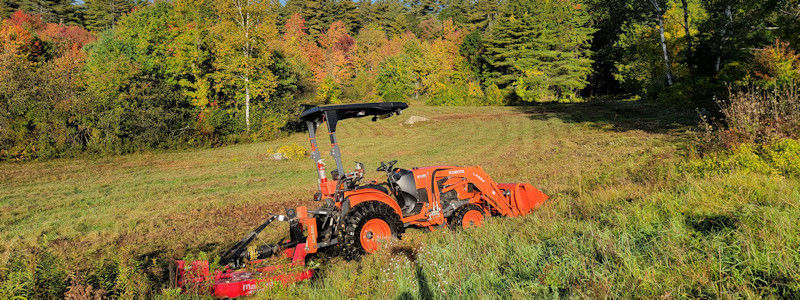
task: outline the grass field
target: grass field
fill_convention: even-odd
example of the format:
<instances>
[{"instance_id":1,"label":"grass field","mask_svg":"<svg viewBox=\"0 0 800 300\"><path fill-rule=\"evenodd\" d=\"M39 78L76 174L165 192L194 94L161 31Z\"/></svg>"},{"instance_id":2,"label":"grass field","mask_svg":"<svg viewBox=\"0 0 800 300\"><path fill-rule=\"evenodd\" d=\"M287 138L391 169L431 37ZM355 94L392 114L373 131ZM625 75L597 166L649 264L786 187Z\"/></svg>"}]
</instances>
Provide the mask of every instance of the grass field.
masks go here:
<instances>
[{"instance_id":1,"label":"grass field","mask_svg":"<svg viewBox=\"0 0 800 300\"><path fill-rule=\"evenodd\" d=\"M713 176L686 175L678 169L692 143L687 132L695 126L692 118L664 108L640 102L561 104L526 107L430 107L414 104L402 116L379 121L349 120L340 123L339 136L347 169L357 160L369 166L367 178L381 176L373 170L381 160L398 159L400 168L441 164L480 165L499 182L529 182L553 197L546 205L527 217L490 220L485 227L460 232L408 230L403 240L357 262L318 256L319 274L313 281L260 293L260 297L342 298L346 297L414 299L487 296L515 298L569 296L606 298L625 297L800 297L800 180L739 171ZM3 229L0 245L0 299L18 295L33 298L82 291L87 285L115 297L170 295L165 267L175 258L208 256L222 250L270 215L301 204L318 205L310 200L316 181L311 160L277 161L266 159L267 149L294 143L306 146L307 135L299 133L274 141L197 150L150 153L91 159L62 159L42 162L0 163L0 225ZM414 114L432 119L428 122L404 126L403 121ZM265 239L287 231L278 225L265 233Z\"/></svg>"}]
</instances>

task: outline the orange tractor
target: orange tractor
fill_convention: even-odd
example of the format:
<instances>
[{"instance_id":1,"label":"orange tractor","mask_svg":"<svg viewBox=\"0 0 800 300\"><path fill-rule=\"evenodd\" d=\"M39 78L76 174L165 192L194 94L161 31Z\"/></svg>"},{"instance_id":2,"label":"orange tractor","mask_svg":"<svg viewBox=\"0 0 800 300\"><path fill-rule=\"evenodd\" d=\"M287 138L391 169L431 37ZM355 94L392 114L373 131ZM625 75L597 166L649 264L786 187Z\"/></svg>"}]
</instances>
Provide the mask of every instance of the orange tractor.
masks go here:
<instances>
[{"instance_id":1,"label":"orange tractor","mask_svg":"<svg viewBox=\"0 0 800 300\"><path fill-rule=\"evenodd\" d=\"M287 283L308 279L313 276L313 269L304 268L305 256L331 246L340 249L346 259L356 259L364 254L375 252L383 241L400 238L405 228L412 227L435 229L447 226L454 228L479 226L487 216L518 216L526 214L543 203L549 197L527 183L497 184L480 167L436 166L407 169L395 168L396 160L381 163L377 170L386 174L386 182L364 182L364 164L357 163L354 171L345 174L336 135L338 122L345 119L371 116L373 120L398 114L409 105L399 102L319 106L304 111L300 117L307 124L312 157L318 174L319 191L314 195L314 199L323 203L317 210L309 210L304 206L287 210L286 214L272 216L221 256L220 265L224 267L212 274L206 261L196 261L189 263L178 261L178 284L184 287L195 284L208 283L213 294L218 297L236 297L250 294L261 286L278 282ZM258 234L274 220L289 222L290 236L280 243L253 248L249 246ZM316 131L324 122L331 145L331 154L337 164L329 179L318 146ZM265 258L282 253L292 261L289 265L261 266ZM299 267L288 273L289 266Z\"/></svg>"}]
</instances>

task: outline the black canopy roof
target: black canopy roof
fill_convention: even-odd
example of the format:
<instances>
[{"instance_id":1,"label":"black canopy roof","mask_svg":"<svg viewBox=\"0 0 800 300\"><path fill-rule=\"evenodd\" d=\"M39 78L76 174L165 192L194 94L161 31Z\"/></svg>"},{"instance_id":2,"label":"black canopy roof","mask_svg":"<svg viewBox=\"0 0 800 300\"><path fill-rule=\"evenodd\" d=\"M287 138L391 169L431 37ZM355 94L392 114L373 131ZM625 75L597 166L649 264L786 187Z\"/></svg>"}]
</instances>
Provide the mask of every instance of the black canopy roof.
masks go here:
<instances>
[{"instance_id":1,"label":"black canopy roof","mask_svg":"<svg viewBox=\"0 0 800 300\"><path fill-rule=\"evenodd\" d=\"M304 111L300 116L301 120L316 122L322 118L326 114L329 130L335 131L336 124L339 120L369 116L385 115L395 113L399 114L401 110L408 108L408 104L401 102L378 102L374 103L364 103L352 104L334 105L318 106Z\"/></svg>"}]
</instances>

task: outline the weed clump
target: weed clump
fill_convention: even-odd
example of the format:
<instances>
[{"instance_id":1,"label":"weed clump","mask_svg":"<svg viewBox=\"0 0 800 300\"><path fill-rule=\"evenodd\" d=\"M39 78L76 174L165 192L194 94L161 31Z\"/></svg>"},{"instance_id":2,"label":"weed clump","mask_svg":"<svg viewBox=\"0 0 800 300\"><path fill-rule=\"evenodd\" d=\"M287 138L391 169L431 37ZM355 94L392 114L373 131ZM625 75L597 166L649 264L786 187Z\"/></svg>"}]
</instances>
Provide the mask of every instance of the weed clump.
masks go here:
<instances>
[{"instance_id":1,"label":"weed clump","mask_svg":"<svg viewBox=\"0 0 800 300\"><path fill-rule=\"evenodd\" d=\"M724 146L728 148L743 143L769 143L786 138L800 139L800 87L793 83L775 87L770 89L754 86L734 92L730 91L731 95L728 100L716 100L724 119L724 126L712 120L705 119L700 123L705 130L701 145L708 147Z\"/></svg>"},{"instance_id":2,"label":"weed clump","mask_svg":"<svg viewBox=\"0 0 800 300\"><path fill-rule=\"evenodd\" d=\"M6 262L0 269L0 298L7 299L17 298L48 299L58 299L63 298L68 286L67 274L63 266L63 262L47 250L36 248L30 248L27 250L17 250L12 252Z\"/></svg>"}]
</instances>

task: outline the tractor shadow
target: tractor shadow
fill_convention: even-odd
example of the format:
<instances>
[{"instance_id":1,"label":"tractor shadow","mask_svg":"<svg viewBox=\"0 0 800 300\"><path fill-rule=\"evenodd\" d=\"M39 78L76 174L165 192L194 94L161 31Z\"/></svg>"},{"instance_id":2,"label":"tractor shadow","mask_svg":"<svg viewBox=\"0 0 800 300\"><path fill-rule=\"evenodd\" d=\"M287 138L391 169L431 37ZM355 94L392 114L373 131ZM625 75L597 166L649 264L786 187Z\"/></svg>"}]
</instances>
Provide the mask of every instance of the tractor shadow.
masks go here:
<instances>
[{"instance_id":1,"label":"tractor shadow","mask_svg":"<svg viewBox=\"0 0 800 300\"><path fill-rule=\"evenodd\" d=\"M546 121L555 118L571 123L581 123L595 128L617 132L624 132L634 130L639 130L651 133L679 133L698 124L699 118L696 109L686 106L669 105L650 101L631 101L610 100L606 101L594 101L578 103L545 103L514 107L517 111L526 114L532 120Z\"/></svg>"},{"instance_id":2,"label":"tractor shadow","mask_svg":"<svg viewBox=\"0 0 800 300\"><path fill-rule=\"evenodd\" d=\"M392 255L404 255L413 263L415 271L415 275L419 289L419 299L425 300L434 299L434 298L429 281L424 271L417 261L417 250L408 246L401 246L397 247L393 247L391 250ZM407 291L400 294L396 299L399 300L412 300L417 298L410 292Z\"/></svg>"}]
</instances>

